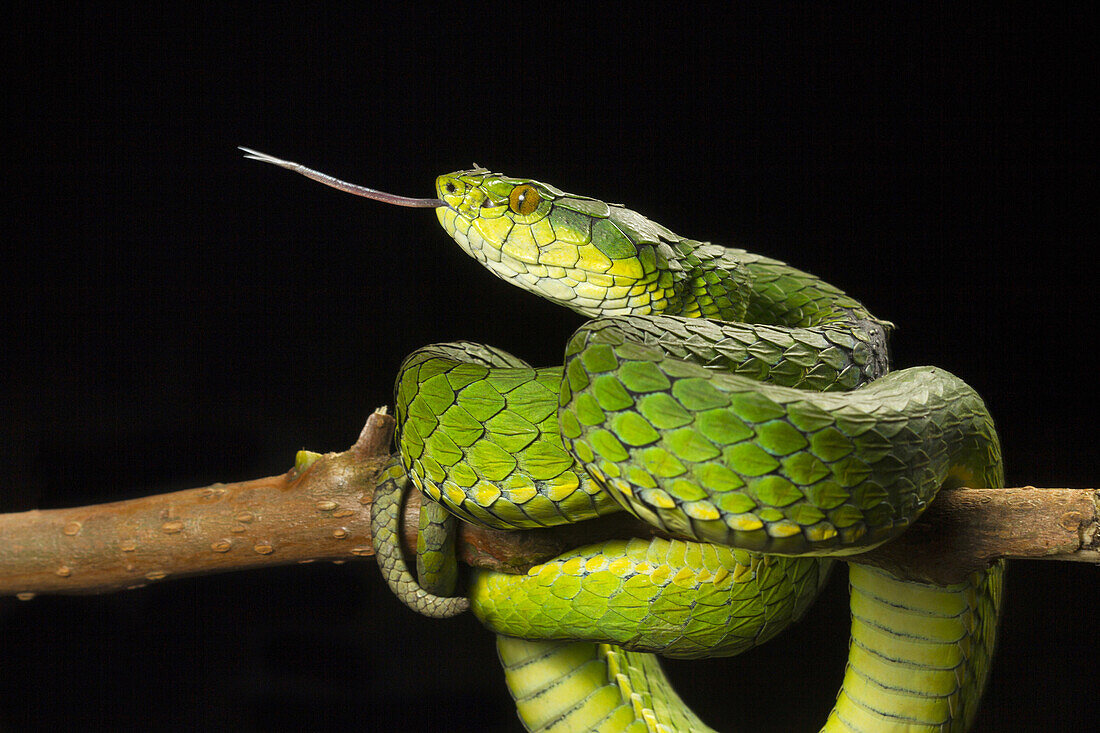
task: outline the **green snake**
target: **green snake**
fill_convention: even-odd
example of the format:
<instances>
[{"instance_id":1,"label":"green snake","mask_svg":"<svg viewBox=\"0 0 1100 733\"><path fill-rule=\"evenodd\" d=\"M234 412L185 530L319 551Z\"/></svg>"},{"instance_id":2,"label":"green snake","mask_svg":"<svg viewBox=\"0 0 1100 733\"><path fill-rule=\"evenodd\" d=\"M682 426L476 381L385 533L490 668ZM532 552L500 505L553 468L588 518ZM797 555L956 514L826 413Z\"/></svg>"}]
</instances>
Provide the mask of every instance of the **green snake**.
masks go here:
<instances>
[{"instance_id":1,"label":"green snake","mask_svg":"<svg viewBox=\"0 0 1100 733\"><path fill-rule=\"evenodd\" d=\"M1002 487L1000 446L990 415L975 390L944 370L925 366L887 373L888 327L839 289L774 259L679 236L630 209L480 168L439 176L433 199L408 199L348 184L294 163L246 150L250 157L286 167L336 187L399 205L433 207L446 232L496 276L590 318L567 343L563 366L536 369L502 350L467 342L428 346L405 358L396 385L399 457L385 469L373 505L374 545L386 581L409 606L431 616L450 616L468 608L497 635L499 655L522 722L529 731L709 731L672 690L654 654L683 658L733 655L762 643L802 616L824 583L833 557L859 553L896 537L917 518L942 486ZM841 689L823 731L964 731L973 721L993 650L1003 564L946 587L906 581L883 570L853 564L849 566L852 624L849 659ZM674 539L617 540L581 547L517 575L473 569L464 596L453 596L458 574L448 546L451 518L502 529L558 525L623 510L657 526ZM408 570L398 545L398 511L410 482L424 494L416 577Z\"/></svg>"}]
</instances>

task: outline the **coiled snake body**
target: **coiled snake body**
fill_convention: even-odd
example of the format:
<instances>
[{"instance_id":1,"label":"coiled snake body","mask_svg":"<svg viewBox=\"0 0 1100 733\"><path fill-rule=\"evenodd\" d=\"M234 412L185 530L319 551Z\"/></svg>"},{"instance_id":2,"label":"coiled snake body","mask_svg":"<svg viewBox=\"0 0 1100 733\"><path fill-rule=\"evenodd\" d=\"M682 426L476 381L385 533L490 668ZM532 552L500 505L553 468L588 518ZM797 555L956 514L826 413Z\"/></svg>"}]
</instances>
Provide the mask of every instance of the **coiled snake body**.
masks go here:
<instances>
[{"instance_id":1,"label":"coiled snake body","mask_svg":"<svg viewBox=\"0 0 1100 733\"><path fill-rule=\"evenodd\" d=\"M652 653L687 658L736 654L772 637L805 612L823 583L833 556L860 552L894 538L915 520L943 485L1002 486L999 440L979 395L955 376L929 366L887 373L886 325L834 286L776 260L682 237L628 209L478 168L438 177L436 199L378 198L408 205L433 206L443 226L462 248L497 276L592 318L569 339L563 366L537 369L498 349L465 342L431 346L411 354L401 367L396 389L400 458L389 465L374 504L374 543L386 580L410 606L428 615L449 616L468 607L498 636L499 653L521 720L530 731L707 730L675 694ZM824 731L963 731L972 722L992 653L1003 565L948 587L908 582L881 570L850 564L852 635L845 679ZM463 597L450 597L458 576L445 537L449 517L504 529L556 525L625 509L665 530L673 539L610 541L577 549L518 576L475 569ZM397 541L398 508L409 479L425 494L416 579L406 568ZM344 189L355 188L294 164L248 152Z\"/></svg>"}]
</instances>

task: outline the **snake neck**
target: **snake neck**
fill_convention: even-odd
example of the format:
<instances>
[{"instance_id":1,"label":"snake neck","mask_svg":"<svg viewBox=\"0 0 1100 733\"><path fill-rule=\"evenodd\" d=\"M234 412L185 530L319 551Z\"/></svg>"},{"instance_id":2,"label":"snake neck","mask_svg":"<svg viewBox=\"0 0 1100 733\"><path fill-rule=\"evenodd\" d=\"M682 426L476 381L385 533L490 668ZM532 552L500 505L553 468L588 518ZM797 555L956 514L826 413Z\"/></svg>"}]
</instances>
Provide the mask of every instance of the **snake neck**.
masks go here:
<instances>
[{"instance_id":1,"label":"snake neck","mask_svg":"<svg viewBox=\"0 0 1100 733\"><path fill-rule=\"evenodd\" d=\"M634 312L627 315L661 314L697 318L712 318L727 321L743 321L752 296L753 276L742 263L728 256L728 250L724 247L688 239L679 239L654 245L657 281L664 283L665 301L656 303L661 309L652 308L647 312Z\"/></svg>"},{"instance_id":2,"label":"snake neck","mask_svg":"<svg viewBox=\"0 0 1100 733\"><path fill-rule=\"evenodd\" d=\"M843 326L860 333L869 348L871 360L866 373L873 380L889 371L888 335L893 324L876 318L860 303L839 289L810 274L779 261L737 249L686 239L665 243L665 252L671 252L664 265L670 282L669 295L664 314L796 327Z\"/></svg>"}]
</instances>

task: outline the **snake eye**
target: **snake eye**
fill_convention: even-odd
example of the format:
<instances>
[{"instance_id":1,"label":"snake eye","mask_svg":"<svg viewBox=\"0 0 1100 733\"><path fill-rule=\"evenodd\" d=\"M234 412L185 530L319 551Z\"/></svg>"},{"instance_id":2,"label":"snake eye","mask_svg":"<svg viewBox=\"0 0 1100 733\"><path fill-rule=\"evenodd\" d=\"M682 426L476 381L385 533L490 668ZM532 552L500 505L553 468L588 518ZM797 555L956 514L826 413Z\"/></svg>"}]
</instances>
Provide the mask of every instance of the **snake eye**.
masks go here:
<instances>
[{"instance_id":1,"label":"snake eye","mask_svg":"<svg viewBox=\"0 0 1100 733\"><path fill-rule=\"evenodd\" d=\"M444 187L446 192L449 194L453 194L457 191L455 184L452 182L447 182Z\"/></svg>"},{"instance_id":2,"label":"snake eye","mask_svg":"<svg viewBox=\"0 0 1100 733\"><path fill-rule=\"evenodd\" d=\"M513 189L509 196L509 206L512 212L522 215L527 215L533 213L537 208L541 200L539 193L533 186L525 184L517 186Z\"/></svg>"}]
</instances>

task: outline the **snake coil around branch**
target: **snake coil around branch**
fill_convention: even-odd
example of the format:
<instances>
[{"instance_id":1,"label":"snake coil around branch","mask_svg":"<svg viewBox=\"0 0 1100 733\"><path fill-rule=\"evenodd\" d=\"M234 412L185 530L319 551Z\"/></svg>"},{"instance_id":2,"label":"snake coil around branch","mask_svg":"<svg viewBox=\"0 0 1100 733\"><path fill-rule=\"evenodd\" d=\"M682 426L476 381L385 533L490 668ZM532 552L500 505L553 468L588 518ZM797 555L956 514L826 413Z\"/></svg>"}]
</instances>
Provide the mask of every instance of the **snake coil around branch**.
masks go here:
<instances>
[{"instance_id":1,"label":"snake coil around branch","mask_svg":"<svg viewBox=\"0 0 1100 733\"><path fill-rule=\"evenodd\" d=\"M888 372L887 335L890 327L836 287L777 260L684 237L624 207L477 168L438 177L435 198L410 199L355 186L296 164L247 149L248 157L286 167L334 187L393 204L431 208L458 245L498 277L591 318L566 344L564 365L538 369L500 349L469 342L429 345L406 358L396 381L399 456L387 466L373 504L372 541L386 580L407 605L426 615L447 616L469 609L498 636L498 649L521 720L529 730L701 730L705 727L670 687L654 654L688 658L737 654L772 637L806 613L836 559L860 553L894 539L914 522L944 486L1003 487L999 441L987 408L965 381L932 366ZM845 679L824 730L966 730L973 719L992 655L1004 564L996 563L949 585L921 582L866 565L850 565L852 640ZM475 569L461 591L451 541L456 520L503 530L568 524L624 510L662 530L668 538L613 540L578 547L519 575ZM422 493L415 577L405 561L398 535L402 496L414 484Z\"/></svg>"}]
</instances>

